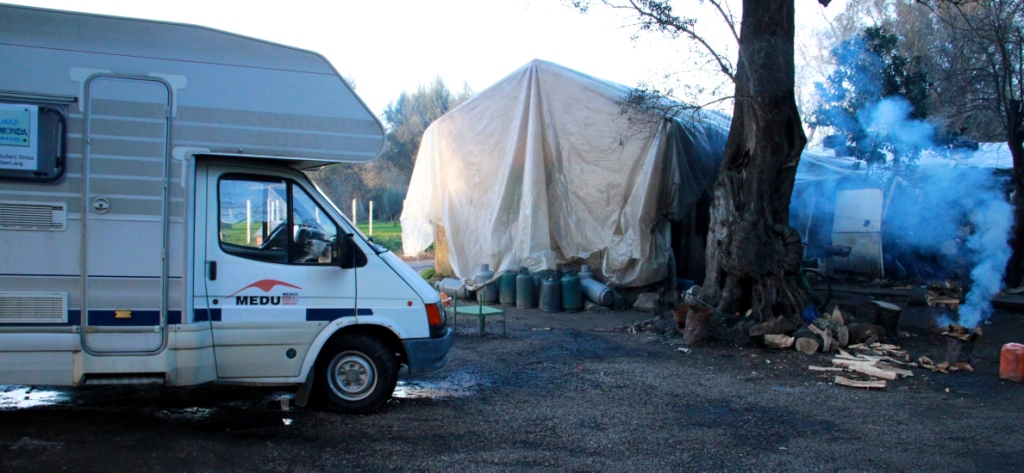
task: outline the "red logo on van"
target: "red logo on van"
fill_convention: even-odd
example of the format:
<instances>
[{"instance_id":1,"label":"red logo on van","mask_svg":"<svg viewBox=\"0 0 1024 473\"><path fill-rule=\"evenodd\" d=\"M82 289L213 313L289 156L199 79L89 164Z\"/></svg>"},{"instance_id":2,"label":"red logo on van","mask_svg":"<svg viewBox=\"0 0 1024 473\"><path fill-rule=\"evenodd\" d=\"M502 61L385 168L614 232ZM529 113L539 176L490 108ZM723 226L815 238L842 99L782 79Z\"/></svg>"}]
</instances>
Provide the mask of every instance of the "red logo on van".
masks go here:
<instances>
[{"instance_id":1,"label":"red logo on van","mask_svg":"<svg viewBox=\"0 0 1024 473\"><path fill-rule=\"evenodd\" d=\"M262 290L264 292L269 292L274 288L278 286L283 286L302 290L302 288L283 281L269 279L265 279L252 283L227 297L232 297L241 292L249 288L255 287Z\"/></svg>"}]
</instances>

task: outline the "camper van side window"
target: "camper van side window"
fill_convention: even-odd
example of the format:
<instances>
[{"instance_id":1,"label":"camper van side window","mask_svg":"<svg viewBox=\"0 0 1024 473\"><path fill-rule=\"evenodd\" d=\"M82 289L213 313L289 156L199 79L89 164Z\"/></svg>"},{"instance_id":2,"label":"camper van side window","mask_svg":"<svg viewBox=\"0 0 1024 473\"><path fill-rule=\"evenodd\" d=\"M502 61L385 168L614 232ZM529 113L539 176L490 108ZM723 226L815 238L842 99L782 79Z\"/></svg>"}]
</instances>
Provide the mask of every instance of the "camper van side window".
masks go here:
<instances>
[{"instance_id":1,"label":"camper van side window","mask_svg":"<svg viewBox=\"0 0 1024 473\"><path fill-rule=\"evenodd\" d=\"M337 234L337 226L330 220L322 209L310 198L306 192L297 186L293 186L293 215L292 220L294 227L293 233L294 237L293 255L295 263L307 263L330 264Z\"/></svg>"},{"instance_id":2,"label":"camper van side window","mask_svg":"<svg viewBox=\"0 0 1024 473\"><path fill-rule=\"evenodd\" d=\"M226 178L220 181L219 230L221 245L225 252L248 258L272 262L287 263L289 241L288 228L287 184L282 181L267 181Z\"/></svg>"},{"instance_id":3,"label":"camper van side window","mask_svg":"<svg viewBox=\"0 0 1024 473\"><path fill-rule=\"evenodd\" d=\"M247 258L278 263L309 264L331 264L337 233L337 226L304 190L290 181L228 176L219 181L219 237L222 249L228 253Z\"/></svg>"}]
</instances>

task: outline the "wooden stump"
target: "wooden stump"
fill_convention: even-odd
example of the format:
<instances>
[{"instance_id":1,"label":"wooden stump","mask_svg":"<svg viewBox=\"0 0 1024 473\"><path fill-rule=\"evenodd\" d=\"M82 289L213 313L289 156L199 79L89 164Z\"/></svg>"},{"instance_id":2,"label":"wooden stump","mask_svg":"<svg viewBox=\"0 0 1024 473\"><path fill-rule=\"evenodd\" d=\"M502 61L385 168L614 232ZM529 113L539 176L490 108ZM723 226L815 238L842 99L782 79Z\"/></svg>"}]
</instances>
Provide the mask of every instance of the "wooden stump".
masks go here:
<instances>
[{"instance_id":1,"label":"wooden stump","mask_svg":"<svg viewBox=\"0 0 1024 473\"><path fill-rule=\"evenodd\" d=\"M690 306L686 316L686 323L683 332L683 344L692 345L705 339L710 328L711 316L714 311L695 306Z\"/></svg>"},{"instance_id":2,"label":"wooden stump","mask_svg":"<svg viewBox=\"0 0 1024 473\"><path fill-rule=\"evenodd\" d=\"M881 326L885 331L886 336L892 339L899 339L898 328L898 322L902 310L899 306L887 302L875 301L874 303L878 308L878 315L877 324Z\"/></svg>"},{"instance_id":3,"label":"wooden stump","mask_svg":"<svg viewBox=\"0 0 1024 473\"><path fill-rule=\"evenodd\" d=\"M953 337L947 337L947 346L946 361L950 364L961 362L970 364L972 360L973 350L976 340L972 338L968 340L963 340Z\"/></svg>"}]
</instances>

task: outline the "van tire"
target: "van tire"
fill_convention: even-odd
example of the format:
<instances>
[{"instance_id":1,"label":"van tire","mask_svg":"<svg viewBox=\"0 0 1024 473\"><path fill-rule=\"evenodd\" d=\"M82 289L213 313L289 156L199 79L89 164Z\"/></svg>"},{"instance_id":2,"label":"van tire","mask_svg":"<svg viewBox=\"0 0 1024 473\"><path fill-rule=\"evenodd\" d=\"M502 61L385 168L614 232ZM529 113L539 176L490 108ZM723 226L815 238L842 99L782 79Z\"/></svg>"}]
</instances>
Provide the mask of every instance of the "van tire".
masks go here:
<instances>
[{"instance_id":1,"label":"van tire","mask_svg":"<svg viewBox=\"0 0 1024 473\"><path fill-rule=\"evenodd\" d=\"M399 366L394 356L380 340L366 335L347 335L330 340L324 347L318 359L316 381L323 398L330 409L340 412L357 414L373 412L383 406L390 398L397 383Z\"/></svg>"}]
</instances>

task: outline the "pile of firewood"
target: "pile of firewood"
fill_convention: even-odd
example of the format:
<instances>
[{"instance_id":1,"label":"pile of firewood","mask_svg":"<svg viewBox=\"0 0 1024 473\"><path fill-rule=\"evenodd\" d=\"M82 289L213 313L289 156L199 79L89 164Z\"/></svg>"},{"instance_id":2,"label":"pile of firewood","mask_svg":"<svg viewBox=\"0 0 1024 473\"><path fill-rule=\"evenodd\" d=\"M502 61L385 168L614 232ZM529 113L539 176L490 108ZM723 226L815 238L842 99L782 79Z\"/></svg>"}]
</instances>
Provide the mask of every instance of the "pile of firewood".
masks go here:
<instances>
[{"instance_id":1,"label":"pile of firewood","mask_svg":"<svg viewBox=\"0 0 1024 473\"><path fill-rule=\"evenodd\" d=\"M909 369L919 366L911 360L908 353L895 345L875 342L868 344L861 343L848 346L848 350L839 349L832 361L833 366L829 367L816 366L812 365L807 368L812 371L842 372L846 374L855 374L867 379L856 379L843 375L837 374L835 378L835 384L860 388L885 388L887 381L895 380L899 377L913 377L913 372Z\"/></svg>"},{"instance_id":2,"label":"pile of firewood","mask_svg":"<svg viewBox=\"0 0 1024 473\"><path fill-rule=\"evenodd\" d=\"M899 336L890 332L875 322L884 319L898 320L900 307L888 303L876 301L866 301L856 308L860 314L857 319L867 322L854 322L850 313L845 313L837 307L831 313L815 319L809 324L798 328L790 335L783 333L763 335L763 343L766 347L774 349L787 349L792 348L806 354L812 354L820 351L827 353L836 351L849 345L879 343L886 337L894 338Z\"/></svg>"}]
</instances>

